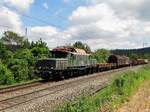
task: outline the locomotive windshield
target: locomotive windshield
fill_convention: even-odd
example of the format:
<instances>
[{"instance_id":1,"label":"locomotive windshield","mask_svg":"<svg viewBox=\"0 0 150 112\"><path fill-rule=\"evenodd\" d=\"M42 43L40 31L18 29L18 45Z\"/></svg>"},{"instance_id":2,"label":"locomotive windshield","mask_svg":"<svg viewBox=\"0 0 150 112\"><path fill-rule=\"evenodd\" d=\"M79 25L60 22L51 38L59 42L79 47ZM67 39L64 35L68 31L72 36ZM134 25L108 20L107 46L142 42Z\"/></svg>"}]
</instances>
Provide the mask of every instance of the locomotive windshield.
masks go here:
<instances>
[{"instance_id":1,"label":"locomotive windshield","mask_svg":"<svg viewBox=\"0 0 150 112\"><path fill-rule=\"evenodd\" d=\"M52 52L52 57L55 58L67 58L68 53L64 52L58 52L54 51L56 52Z\"/></svg>"}]
</instances>

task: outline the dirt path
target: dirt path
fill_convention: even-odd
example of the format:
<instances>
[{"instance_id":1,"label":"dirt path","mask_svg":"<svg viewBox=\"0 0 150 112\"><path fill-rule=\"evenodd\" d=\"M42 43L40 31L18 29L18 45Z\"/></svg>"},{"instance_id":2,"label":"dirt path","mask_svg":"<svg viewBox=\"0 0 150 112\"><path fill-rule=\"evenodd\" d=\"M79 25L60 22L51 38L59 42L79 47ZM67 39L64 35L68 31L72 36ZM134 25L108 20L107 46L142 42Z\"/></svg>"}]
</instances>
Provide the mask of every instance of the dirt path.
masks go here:
<instances>
[{"instance_id":1,"label":"dirt path","mask_svg":"<svg viewBox=\"0 0 150 112\"><path fill-rule=\"evenodd\" d=\"M138 90L136 94L135 92L135 95L132 96L130 101L125 103L126 104L123 104L121 108L120 108L115 112L150 112L150 81L148 81L142 85Z\"/></svg>"}]
</instances>

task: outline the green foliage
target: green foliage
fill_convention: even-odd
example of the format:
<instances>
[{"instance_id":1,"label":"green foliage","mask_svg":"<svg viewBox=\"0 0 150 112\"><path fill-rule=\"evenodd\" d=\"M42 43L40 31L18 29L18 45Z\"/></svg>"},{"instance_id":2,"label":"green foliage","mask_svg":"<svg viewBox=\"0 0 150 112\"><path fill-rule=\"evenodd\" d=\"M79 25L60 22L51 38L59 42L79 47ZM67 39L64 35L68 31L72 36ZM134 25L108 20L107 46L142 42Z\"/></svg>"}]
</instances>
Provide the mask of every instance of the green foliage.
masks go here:
<instances>
[{"instance_id":1,"label":"green foliage","mask_svg":"<svg viewBox=\"0 0 150 112\"><path fill-rule=\"evenodd\" d=\"M137 54L135 53L130 53L129 57L132 59L138 59L139 58Z\"/></svg>"},{"instance_id":2,"label":"green foliage","mask_svg":"<svg viewBox=\"0 0 150 112\"><path fill-rule=\"evenodd\" d=\"M21 36L14 32L10 31L7 31L5 32L4 33L1 39L0 38L1 42L2 42L7 45L17 45L23 48L30 48L30 44L27 38L26 40L25 37Z\"/></svg>"},{"instance_id":3,"label":"green foliage","mask_svg":"<svg viewBox=\"0 0 150 112\"><path fill-rule=\"evenodd\" d=\"M14 75L14 79L16 80L16 82L26 81L25 80L29 79L28 72L29 74L28 63L26 60L20 59L12 59L10 60L9 61L8 66L10 70L11 70Z\"/></svg>"},{"instance_id":4,"label":"green foliage","mask_svg":"<svg viewBox=\"0 0 150 112\"><path fill-rule=\"evenodd\" d=\"M148 59L150 62L150 54L148 53L130 53L126 55L131 59L135 59L142 58Z\"/></svg>"},{"instance_id":5,"label":"green foliage","mask_svg":"<svg viewBox=\"0 0 150 112\"><path fill-rule=\"evenodd\" d=\"M112 54L123 55L125 55L132 59L142 58L146 58L146 59L150 60L150 54L149 50L150 52L150 47L146 47L148 48L134 49L123 49L111 50Z\"/></svg>"},{"instance_id":6,"label":"green foliage","mask_svg":"<svg viewBox=\"0 0 150 112\"><path fill-rule=\"evenodd\" d=\"M150 80L150 66L149 66L145 68L140 70L137 72L128 72L114 79L111 84L101 91L97 93L93 96L90 96L82 97L78 100L73 102L70 102L59 108L53 111L56 112L90 112L105 111L102 109L104 109L110 112L114 111L115 109L116 108L122 104L123 102L127 101L130 96L134 93L143 82L147 80Z\"/></svg>"},{"instance_id":7,"label":"green foliage","mask_svg":"<svg viewBox=\"0 0 150 112\"><path fill-rule=\"evenodd\" d=\"M24 37L18 35L18 34L11 31L8 31L4 32L4 34L2 38L1 39L4 43L14 45L12 44L17 45L23 45Z\"/></svg>"},{"instance_id":8,"label":"green foliage","mask_svg":"<svg viewBox=\"0 0 150 112\"><path fill-rule=\"evenodd\" d=\"M27 69L28 67L28 72L27 76L30 81L31 79L36 78L34 75L34 68L36 60L33 55L29 49L24 49L17 51L14 55L15 58L18 59L22 60L27 63L25 64L26 66Z\"/></svg>"},{"instance_id":9,"label":"green foliage","mask_svg":"<svg viewBox=\"0 0 150 112\"><path fill-rule=\"evenodd\" d=\"M39 58L50 57L51 55L48 47L47 44L40 39L40 40L35 43L33 41L31 44L31 51L33 54L33 56Z\"/></svg>"},{"instance_id":10,"label":"green foliage","mask_svg":"<svg viewBox=\"0 0 150 112\"><path fill-rule=\"evenodd\" d=\"M26 49L20 49L22 50L18 50L18 51L14 53L14 57L18 59L23 59L27 61L28 61L29 65L34 65L35 62L34 57L31 51L32 50Z\"/></svg>"},{"instance_id":11,"label":"green foliage","mask_svg":"<svg viewBox=\"0 0 150 112\"><path fill-rule=\"evenodd\" d=\"M103 63L107 62L107 60L110 54L110 51L109 51L105 49L100 49L96 50L92 55L92 58L96 59L98 63Z\"/></svg>"},{"instance_id":12,"label":"green foliage","mask_svg":"<svg viewBox=\"0 0 150 112\"><path fill-rule=\"evenodd\" d=\"M73 46L73 47L81 49L84 49L85 47L83 43L79 41L78 41L74 43Z\"/></svg>"},{"instance_id":13,"label":"green foliage","mask_svg":"<svg viewBox=\"0 0 150 112\"><path fill-rule=\"evenodd\" d=\"M0 75L1 75L0 80L1 81L0 84L10 84L13 82L17 83L19 82L31 80L39 78L34 74L34 69L35 63L38 58L47 58L51 56L49 49L45 42L44 43L41 39L34 43L33 41L30 45L30 42L22 36L21 36L16 33L10 31L6 31L3 35L3 36L0 40L0 59L3 65L1 65L3 70ZM9 77L14 80L11 82L10 83ZM4 75L2 75L2 73L3 71ZM8 78L8 82L7 80ZM3 83L2 81L3 79Z\"/></svg>"},{"instance_id":14,"label":"green foliage","mask_svg":"<svg viewBox=\"0 0 150 112\"><path fill-rule=\"evenodd\" d=\"M7 55L6 50L6 48L2 42L0 40L0 58L2 59Z\"/></svg>"},{"instance_id":15,"label":"green foliage","mask_svg":"<svg viewBox=\"0 0 150 112\"><path fill-rule=\"evenodd\" d=\"M30 41L29 43L28 39L24 39L22 48L27 49L31 48L30 47Z\"/></svg>"},{"instance_id":16,"label":"green foliage","mask_svg":"<svg viewBox=\"0 0 150 112\"><path fill-rule=\"evenodd\" d=\"M78 41L74 43L73 46L73 47L81 49L84 49L87 53L91 53L91 51L90 47L86 44L79 41Z\"/></svg>"},{"instance_id":17,"label":"green foliage","mask_svg":"<svg viewBox=\"0 0 150 112\"><path fill-rule=\"evenodd\" d=\"M13 57L13 53L11 51L7 50L7 49L1 41L0 42L0 58L3 63L4 63L8 62L9 59Z\"/></svg>"},{"instance_id":18,"label":"green foliage","mask_svg":"<svg viewBox=\"0 0 150 112\"><path fill-rule=\"evenodd\" d=\"M14 82L14 78L12 73L11 72L5 65L0 62L0 85L11 84Z\"/></svg>"}]
</instances>

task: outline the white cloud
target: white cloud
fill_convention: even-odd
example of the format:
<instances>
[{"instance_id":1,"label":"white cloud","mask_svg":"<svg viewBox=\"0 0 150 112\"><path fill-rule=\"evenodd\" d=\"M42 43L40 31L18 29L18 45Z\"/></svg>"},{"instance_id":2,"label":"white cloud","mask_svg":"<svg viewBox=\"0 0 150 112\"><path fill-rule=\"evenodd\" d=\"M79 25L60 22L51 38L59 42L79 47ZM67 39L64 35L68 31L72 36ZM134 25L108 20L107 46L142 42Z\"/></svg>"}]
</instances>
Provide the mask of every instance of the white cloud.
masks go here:
<instances>
[{"instance_id":1,"label":"white cloud","mask_svg":"<svg viewBox=\"0 0 150 112\"><path fill-rule=\"evenodd\" d=\"M93 4L106 3L117 12L115 13L117 14L121 17L125 18L129 16L135 16L139 19L143 19L147 20L148 18L150 21L150 14L148 10L150 10L149 3L150 5L150 0L88 0L88 2Z\"/></svg>"},{"instance_id":2,"label":"white cloud","mask_svg":"<svg viewBox=\"0 0 150 112\"><path fill-rule=\"evenodd\" d=\"M116 1L108 0L94 0L92 1L90 0L90 4L86 6L81 6L76 9L72 13L68 18L69 24L66 29L63 30L63 31L55 27L49 26L40 26L30 27L28 30L28 37L30 41L36 41L40 39L42 37L43 41L47 42L49 47L52 48L58 46L63 45L67 43L72 43L79 40L88 44L93 48L91 49L104 48L112 49L119 48L135 48L142 47L142 43L145 42L150 42L150 36L149 38L150 32L150 14L149 12L150 8L145 4L148 4L148 0L141 0L137 1L133 0L114 0ZM19 15L15 12L3 7L3 8L0 9L0 24L4 25L8 24L7 25L13 29L17 30L17 32L22 32L22 22ZM11 17L10 14L5 13L7 12L11 13ZM27 7L29 8L32 3Z\"/></svg>"},{"instance_id":3,"label":"white cloud","mask_svg":"<svg viewBox=\"0 0 150 112\"><path fill-rule=\"evenodd\" d=\"M49 8L47 3L43 3L43 7L46 9L48 9Z\"/></svg>"},{"instance_id":4,"label":"white cloud","mask_svg":"<svg viewBox=\"0 0 150 112\"><path fill-rule=\"evenodd\" d=\"M1 0L3 1L3 5L4 4L7 6L16 8L18 11L25 11L29 9L30 7L34 2L34 0Z\"/></svg>"},{"instance_id":5,"label":"white cloud","mask_svg":"<svg viewBox=\"0 0 150 112\"><path fill-rule=\"evenodd\" d=\"M142 21L135 17L137 16L127 16L126 19L122 18L117 12L116 14L116 10L112 8L109 4L105 3L99 3L97 4L86 6L82 6L78 7L75 11L73 11L69 18L70 25L64 31L60 31L60 30L54 27L49 26L47 27L37 27L31 28L31 32L35 35L30 36L32 41L33 40L37 40L41 37L46 42L47 42L50 47L55 47L58 45L63 45L66 43L72 43L79 40L88 44L93 48L91 49L104 48L114 49L117 48L137 48L141 46L143 41L147 41L150 40L150 38L146 35L150 33L150 22Z\"/></svg>"},{"instance_id":6,"label":"white cloud","mask_svg":"<svg viewBox=\"0 0 150 112\"><path fill-rule=\"evenodd\" d=\"M97 4L90 6L84 6L80 7L72 13L72 14L69 18L71 25L75 30L76 28L76 35L71 37L74 39L79 39L90 44L93 48L97 48L97 46L102 47L111 48L115 48L119 47L121 48L126 46L124 44L120 44L121 42L127 44L126 47L136 47L133 42L129 44L129 43L128 39L133 32L137 32L138 28L139 22L140 21L135 18L133 18L129 17L125 19L120 18L116 13L108 4L104 3L99 3L101 4ZM91 41L92 39L97 42L99 42L99 45ZM111 41L111 45L110 43ZM117 44L118 42L118 46Z\"/></svg>"},{"instance_id":7,"label":"white cloud","mask_svg":"<svg viewBox=\"0 0 150 112\"><path fill-rule=\"evenodd\" d=\"M38 40L39 35L43 35L43 40L48 43L49 47L55 47L58 45L63 45L66 43L72 43L79 40L88 44L93 48L91 49L104 48L112 49L121 48L137 48L142 47L142 43L146 41L150 41L150 39L148 35L150 34L150 21L143 21L145 20L139 18L137 13L133 13L135 10L132 13L135 15L130 15L127 10L126 12L122 7L122 9L118 11L114 4L119 4L126 5L126 7L134 6L134 7L134 9L139 9L135 7L139 7L143 2L140 2L136 3L135 1L133 2L118 0L115 2L111 2L111 0L106 0L106 2L101 2L94 4L86 6L81 6L76 9L72 13L68 18L68 19L70 23L67 28L63 31L61 31L54 27L48 27L32 28L32 33L35 36L31 36L33 40L37 39ZM148 9L147 12L149 11Z\"/></svg>"},{"instance_id":8,"label":"white cloud","mask_svg":"<svg viewBox=\"0 0 150 112\"><path fill-rule=\"evenodd\" d=\"M58 33L57 29L55 27L49 26L42 26L44 27L34 26L36 27L32 27L28 29L29 31L29 36L32 35L30 36L34 35L32 38L32 40L36 41L40 39L41 38L45 40L51 39L51 36L53 36Z\"/></svg>"},{"instance_id":9,"label":"white cloud","mask_svg":"<svg viewBox=\"0 0 150 112\"><path fill-rule=\"evenodd\" d=\"M21 18L16 12L12 11L9 9L5 7L0 7L0 27L1 31L10 30L14 31L18 33L22 33L22 23Z\"/></svg>"},{"instance_id":10,"label":"white cloud","mask_svg":"<svg viewBox=\"0 0 150 112\"><path fill-rule=\"evenodd\" d=\"M35 26L37 27L32 27L28 29L28 36L30 41L36 41L40 39L40 38L45 42L47 43L50 48L54 48L54 47L63 45L68 42L68 40L70 37L70 32L65 31L63 32L59 31L57 28L50 26Z\"/></svg>"}]
</instances>

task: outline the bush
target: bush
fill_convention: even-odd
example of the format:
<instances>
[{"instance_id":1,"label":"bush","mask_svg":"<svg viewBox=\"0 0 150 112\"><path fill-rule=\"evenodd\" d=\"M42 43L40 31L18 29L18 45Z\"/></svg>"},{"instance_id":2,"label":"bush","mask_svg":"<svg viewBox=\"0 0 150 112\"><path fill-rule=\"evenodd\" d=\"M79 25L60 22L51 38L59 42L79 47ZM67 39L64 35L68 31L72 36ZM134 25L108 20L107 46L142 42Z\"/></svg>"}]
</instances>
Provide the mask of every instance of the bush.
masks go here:
<instances>
[{"instance_id":1,"label":"bush","mask_svg":"<svg viewBox=\"0 0 150 112\"><path fill-rule=\"evenodd\" d=\"M26 69L29 69L27 70L28 72L28 79L31 80L34 78L36 78L34 75L34 71L35 59L33 55L29 49L20 49L22 50L18 50L14 55L14 58L24 61L22 63L26 64L25 65Z\"/></svg>"},{"instance_id":2,"label":"bush","mask_svg":"<svg viewBox=\"0 0 150 112\"><path fill-rule=\"evenodd\" d=\"M110 54L110 51L109 51L105 49L99 49L97 50L93 53L91 57L94 59L96 59L98 63L106 63Z\"/></svg>"},{"instance_id":3,"label":"bush","mask_svg":"<svg viewBox=\"0 0 150 112\"><path fill-rule=\"evenodd\" d=\"M8 65L10 69L14 75L14 77L15 81L19 82L24 81L29 79L28 72L29 74L28 63L26 60L20 59L13 59L11 60L10 60Z\"/></svg>"},{"instance_id":4,"label":"bush","mask_svg":"<svg viewBox=\"0 0 150 112\"><path fill-rule=\"evenodd\" d=\"M0 64L0 85L11 84L14 82L14 78L12 73L11 72L6 66L1 63Z\"/></svg>"},{"instance_id":5,"label":"bush","mask_svg":"<svg viewBox=\"0 0 150 112\"><path fill-rule=\"evenodd\" d=\"M31 47L31 51L34 57L39 58L51 57L51 54L47 45L47 44L40 39L40 40L35 43L32 42Z\"/></svg>"}]
</instances>

